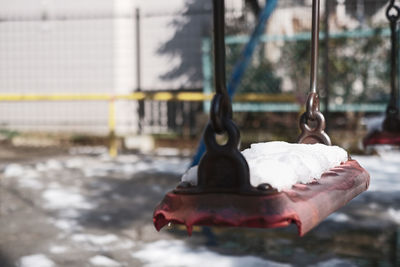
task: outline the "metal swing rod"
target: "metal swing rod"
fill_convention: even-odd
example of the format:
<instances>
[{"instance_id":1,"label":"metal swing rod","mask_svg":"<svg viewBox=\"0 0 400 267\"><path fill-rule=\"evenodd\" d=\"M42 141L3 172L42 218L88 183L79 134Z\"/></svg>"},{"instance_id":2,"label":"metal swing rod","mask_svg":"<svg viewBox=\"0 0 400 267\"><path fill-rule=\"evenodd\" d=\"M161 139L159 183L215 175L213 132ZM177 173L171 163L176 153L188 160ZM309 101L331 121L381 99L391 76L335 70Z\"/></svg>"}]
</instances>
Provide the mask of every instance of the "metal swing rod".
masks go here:
<instances>
[{"instance_id":1,"label":"metal swing rod","mask_svg":"<svg viewBox=\"0 0 400 267\"><path fill-rule=\"evenodd\" d=\"M227 94L226 85L225 62L225 27L225 0L213 0L213 13L214 29L213 33L214 49L214 77L215 89L217 94Z\"/></svg>"},{"instance_id":2,"label":"metal swing rod","mask_svg":"<svg viewBox=\"0 0 400 267\"><path fill-rule=\"evenodd\" d=\"M399 20L400 16L400 8L395 4L395 0L390 0L388 8L386 10L386 16L390 23L391 33L391 89L389 102L386 111L386 117L382 125L383 130L389 132L394 132L399 133L400 131L399 102L399 89L397 73L398 65L398 39L396 35L397 24Z\"/></svg>"},{"instance_id":3,"label":"metal swing rod","mask_svg":"<svg viewBox=\"0 0 400 267\"><path fill-rule=\"evenodd\" d=\"M232 119L232 106L226 85L225 64L225 0L213 0L213 10L214 32L214 81L215 89L216 93L212 101L210 113L210 118L212 126L215 132L219 134L226 132L226 128L224 125L224 121Z\"/></svg>"},{"instance_id":4,"label":"metal swing rod","mask_svg":"<svg viewBox=\"0 0 400 267\"><path fill-rule=\"evenodd\" d=\"M312 33L311 56L310 90L306 104L306 112L301 116L299 125L301 130L301 133L298 139L298 143L308 143L306 144L322 143L327 145L331 145L331 141L329 137L324 131L326 126L325 119L319 108L319 100L317 87L318 77L318 62L319 40L319 27L320 5L320 0L313 0L312 7ZM316 127L310 127L309 125L310 120L316 122Z\"/></svg>"},{"instance_id":5,"label":"metal swing rod","mask_svg":"<svg viewBox=\"0 0 400 267\"><path fill-rule=\"evenodd\" d=\"M313 0L312 11L312 33L311 54L311 70L310 87L311 93L317 93L317 89L318 69L318 64L319 42L319 28L320 6L320 1L318 0Z\"/></svg>"}]
</instances>

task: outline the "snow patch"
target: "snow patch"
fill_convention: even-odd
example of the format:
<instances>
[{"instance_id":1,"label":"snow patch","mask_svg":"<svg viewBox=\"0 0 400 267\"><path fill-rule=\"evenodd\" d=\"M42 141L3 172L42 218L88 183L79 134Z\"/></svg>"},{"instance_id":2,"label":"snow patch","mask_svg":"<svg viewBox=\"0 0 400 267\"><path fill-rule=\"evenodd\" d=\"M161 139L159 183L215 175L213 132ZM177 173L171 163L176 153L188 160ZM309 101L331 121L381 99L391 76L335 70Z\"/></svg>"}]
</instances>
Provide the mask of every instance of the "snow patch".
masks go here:
<instances>
[{"instance_id":1,"label":"snow patch","mask_svg":"<svg viewBox=\"0 0 400 267\"><path fill-rule=\"evenodd\" d=\"M32 189L37 190L43 189L44 187L43 183L32 177L29 178L29 176L27 177L20 177L20 179L18 181L19 186L22 188L28 188Z\"/></svg>"},{"instance_id":2,"label":"snow patch","mask_svg":"<svg viewBox=\"0 0 400 267\"><path fill-rule=\"evenodd\" d=\"M190 160L186 159L183 159L175 157L159 157L148 159L140 160L136 157L121 156L116 158L115 161L109 162L109 159L105 159L91 162L87 161L82 168L85 177L91 177L98 176L96 177L106 176L112 173L121 173L131 175L142 172L152 172L150 173L159 172L177 174L181 174L185 172Z\"/></svg>"},{"instance_id":3,"label":"snow patch","mask_svg":"<svg viewBox=\"0 0 400 267\"><path fill-rule=\"evenodd\" d=\"M113 234L99 235L86 234L82 233L83 234L75 234L70 237L75 242L84 244L85 247L90 250L98 250L100 246L100 248L109 250L128 249L132 248L134 246L134 242L130 240L123 240Z\"/></svg>"},{"instance_id":4,"label":"snow patch","mask_svg":"<svg viewBox=\"0 0 400 267\"><path fill-rule=\"evenodd\" d=\"M252 256L239 256L221 255L214 252L210 251L203 247L197 248L191 248L182 241L180 240L162 240L147 244L141 250L133 253L132 256L144 262L144 267L184 267L188 266L193 267L216 266L221 267L244 266L257 266L282 267L290 266L292 265L279 263Z\"/></svg>"},{"instance_id":5,"label":"snow patch","mask_svg":"<svg viewBox=\"0 0 400 267\"><path fill-rule=\"evenodd\" d=\"M37 254L33 255L25 256L18 260L17 265L19 267L54 267L56 266L54 262L44 255L42 254Z\"/></svg>"},{"instance_id":6,"label":"snow patch","mask_svg":"<svg viewBox=\"0 0 400 267\"><path fill-rule=\"evenodd\" d=\"M49 251L54 254L62 254L68 251L68 248L63 246L59 246L55 245L57 246L53 246L49 248Z\"/></svg>"},{"instance_id":7,"label":"snow patch","mask_svg":"<svg viewBox=\"0 0 400 267\"><path fill-rule=\"evenodd\" d=\"M80 234L74 234L71 239L76 242L86 242L91 243L95 245L104 245L119 241L117 236L112 234L102 235L98 235Z\"/></svg>"},{"instance_id":8,"label":"snow patch","mask_svg":"<svg viewBox=\"0 0 400 267\"><path fill-rule=\"evenodd\" d=\"M265 143L252 144L251 148L247 149L242 152L248 163L250 170L250 181L252 185L256 187L261 184L267 183L280 191L290 189L295 183L307 183L311 182L315 179L319 179L324 172L348 160L348 153L343 149L336 146L329 146L321 144L291 144L284 142L269 142ZM197 185L197 171L195 166L182 177L182 181L187 181L194 185Z\"/></svg>"},{"instance_id":9,"label":"snow patch","mask_svg":"<svg viewBox=\"0 0 400 267\"><path fill-rule=\"evenodd\" d=\"M152 170L159 172L175 174L182 174L187 170L187 166L190 164L190 160L188 159L174 158L156 158L153 163L152 166Z\"/></svg>"},{"instance_id":10,"label":"snow patch","mask_svg":"<svg viewBox=\"0 0 400 267\"><path fill-rule=\"evenodd\" d=\"M7 177L15 177L23 175L25 171L23 167L21 165L17 164L8 164L5 168L4 172L4 176Z\"/></svg>"},{"instance_id":11,"label":"snow patch","mask_svg":"<svg viewBox=\"0 0 400 267\"><path fill-rule=\"evenodd\" d=\"M90 264L97 266L98 266L117 267L122 265L120 263L114 260L102 255L97 255L89 259Z\"/></svg>"},{"instance_id":12,"label":"snow patch","mask_svg":"<svg viewBox=\"0 0 400 267\"><path fill-rule=\"evenodd\" d=\"M55 170L55 171L64 169L63 168L63 164L59 161L52 159L49 160L45 162L37 163L35 167L37 171L43 172Z\"/></svg>"},{"instance_id":13,"label":"snow patch","mask_svg":"<svg viewBox=\"0 0 400 267\"><path fill-rule=\"evenodd\" d=\"M96 206L86 201L86 199L80 194L69 189L59 189L53 188L55 189L49 189L43 192L42 197L46 202L45 206L50 209L66 209L70 208L81 209L91 209Z\"/></svg>"},{"instance_id":14,"label":"snow patch","mask_svg":"<svg viewBox=\"0 0 400 267\"><path fill-rule=\"evenodd\" d=\"M327 220L329 220L340 223L348 222L350 219L350 217L343 213L334 213L330 215L327 218Z\"/></svg>"},{"instance_id":15,"label":"snow patch","mask_svg":"<svg viewBox=\"0 0 400 267\"><path fill-rule=\"evenodd\" d=\"M386 192L393 191L400 191L400 184L398 181L400 170L400 152L389 152L391 153L386 153L379 156L351 156L356 160L367 170L371 178L369 187L368 192L376 191L382 191Z\"/></svg>"},{"instance_id":16,"label":"snow patch","mask_svg":"<svg viewBox=\"0 0 400 267\"><path fill-rule=\"evenodd\" d=\"M36 190L42 189L44 187L42 183L37 179L41 177L40 176L38 172L34 169L29 166L22 166L18 164L8 164L5 168L3 174L4 172L4 177L9 178L17 178L18 184L20 187L24 188L28 188Z\"/></svg>"},{"instance_id":17,"label":"snow patch","mask_svg":"<svg viewBox=\"0 0 400 267\"><path fill-rule=\"evenodd\" d=\"M48 160L45 165L48 171L49 170L61 170L63 167L61 163L59 161L52 159L53 160Z\"/></svg>"},{"instance_id":18,"label":"snow patch","mask_svg":"<svg viewBox=\"0 0 400 267\"><path fill-rule=\"evenodd\" d=\"M161 148L156 148L154 151L157 155L162 156L179 156L180 154L180 149L176 148L168 147L159 147Z\"/></svg>"},{"instance_id":19,"label":"snow patch","mask_svg":"<svg viewBox=\"0 0 400 267\"><path fill-rule=\"evenodd\" d=\"M78 158L71 158L73 159L69 159L65 162L65 166L68 168L80 168L84 166L84 163L82 159Z\"/></svg>"},{"instance_id":20,"label":"snow patch","mask_svg":"<svg viewBox=\"0 0 400 267\"><path fill-rule=\"evenodd\" d=\"M76 146L78 147L74 147L70 148L69 153L73 155L77 155L82 154L87 155L97 155L106 154L108 150L107 147L103 146Z\"/></svg>"},{"instance_id":21,"label":"snow patch","mask_svg":"<svg viewBox=\"0 0 400 267\"><path fill-rule=\"evenodd\" d=\"M58 219L56 220L52 220L51 223L57 228L66 232L72 232L80 229L82 228L78 225L77 221L69 219Z\"/></svg>"},{"instance_id":22,"label":"snow patch","mask_svg":"<svg viewBox=\"0 0 400 267\"><path fill-rule=\"evenodd\" d=\"M392 208L389 208L387 211L387 213L390 219L397 224L400 224L400 210L396 210Z\"/></svg>"},{"instance_id":23,"label":"snow patch","mask_svg":"<svg viewBox=\"0 0 400 267\"><path fill-rule=\"evenodd\" d=\"M322 262L320 262L314 265L311 265L311 267L348 267L354 267L359 266L347 260L339 259L330 259Z\"/></svg>"}]
</instances>

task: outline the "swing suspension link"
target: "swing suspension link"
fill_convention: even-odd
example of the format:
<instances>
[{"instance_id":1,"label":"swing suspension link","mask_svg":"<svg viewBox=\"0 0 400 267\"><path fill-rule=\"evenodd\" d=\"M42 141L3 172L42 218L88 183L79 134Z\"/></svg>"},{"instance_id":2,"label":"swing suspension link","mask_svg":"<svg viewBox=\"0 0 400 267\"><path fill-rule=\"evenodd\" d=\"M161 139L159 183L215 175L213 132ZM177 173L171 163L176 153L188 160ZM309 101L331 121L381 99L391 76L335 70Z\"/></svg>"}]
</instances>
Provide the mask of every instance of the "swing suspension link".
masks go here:
<instances>
[{"instance_id":1,"label":"swing suspension link","mask_svg":"<svg viewBox=\"0 0 400 267\"><path fill-rule=\"evenodd\" d=\"M301 116L299 125L301 130L301 133L298 139L298 143L312 144L317 143L322 143L328 145L332 145L329 136L325 133L326 121L319 109L319 100L317 87L318 69L318 54L319 46L318 48L319 34L320 0L313 0L312 11L312 43L311 52L312 56L311 63L311 89L306 102L306 110Z\"/></svg>"},{"instance_id":2,"label":"swing suspension link","mask_svg":"<svg viewBox=\"0 0 400 267\"><path fill-rule=\"evenodd\" d=\"M211 124L216 134L221 134L225 132L226 132L225 125L224 121L233 119L232 118L232 108L231 103L229 98L226 94L216 93L212 100L210 112L210 116Z\"/></svg>"},{"instance_id":3,"label":"swing suspension link","mask_svg":"<svg viewBox=\"0 0 400 267\"><path fill-rule=\"evenodd\" d=\"M312 13L312 46L311 48L312 52L311 65L311 69L310 92L306 104L306 116L308 120L315 120L320 115L319 106L319 100L317 87L318 73L318 63L319 41L319 28L320 6L320 0L313 0Z\"/></svg>"},{"instance_id":4,"label":"swing suspension link","mask_svg":"<svg viewBox=\"0 0 400 267\"><path fill-rule=\"evenodd\" d=\"M395 0L390 0L389 6L388 7L386 11L386 16L391 23L397 23L400 17L400 7L395 4Z\"/></svg>"},{"instance_id":5,"label":"swing suspension link","mask_svg":"<svg viewBox=\"0 0 400 267\"><path fill-rule=\"evenodd\" d=\"M322 113L320 112L319 107L319 101L318 94L314 92L311 92L308 97L306 104L306 110L301 117L299 125L301 130L301 134L298 139L298 143L308 144L321 143L327 145L331 145L331 141L329 137L324 130L325 130L326 126L326 122L324 117ZM310 122L313 122L313 126L310 126Z\"/></svg>"},{"instance_id":6,"label":"swing suspension link","mask_svg":"<svg viewBox=\"0 0 400 267\"><path fill-rule=\"evenodd\" d=\"M306 111L307 119L311 120L315 120L319 114L317 113L321 113L319 110L319 98L317 93L313 92L311 92L308 97L306 104Z\"/></svg>"}]
</instances>

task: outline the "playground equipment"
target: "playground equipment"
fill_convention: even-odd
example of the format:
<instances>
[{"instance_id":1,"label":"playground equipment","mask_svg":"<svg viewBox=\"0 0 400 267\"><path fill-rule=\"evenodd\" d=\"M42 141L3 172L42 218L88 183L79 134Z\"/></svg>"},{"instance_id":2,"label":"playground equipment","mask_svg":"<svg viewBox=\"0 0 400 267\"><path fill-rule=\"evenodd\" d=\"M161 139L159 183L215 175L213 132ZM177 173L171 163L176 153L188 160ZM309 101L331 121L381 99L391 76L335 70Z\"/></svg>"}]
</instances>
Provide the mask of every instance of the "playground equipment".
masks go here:
<instances>
[{"instance_id":1,"label":"playground equipment","mask_svg":"<svg viewBox=\"0 0 400 267\"><path fill-rule=\"evenodd\" d=\"M270 228L287 226L294 222L297 226L299 231L299 235L303 235L317 225L320 221L368 188L369 182L369 174L355 161L350 159L343 164L324 173L318 182L309 184L296 184L292 189L279 192L267 184L262 184L257 187L251 186L248 163L237 148L240 141L240 132L232 120L232 106L225 79L224 0L213 0L214 26L214 39L215 87L216 93L211 103L210 120L204 133L204 140L206 151L200 162L198 169L198 184L195 186L183 181L176 189L168 193L154 211L153 221L157 230L170 223L185 224L190 235L193 225ZM313 0L312 28L311 90L306 105L306 112L301 116L300 123L301 133L298 142L308 144L322 143L326 145L331 145L330 137L325 133L325 118L319 110L319 104L317 86L319 24L319 0ZM224 133L228 135L228 142L223 145L218 144L215 137Z\"/></svg>"},{"instance_id":2,"label":"playground equipment","mask_svg":"<svg viewBox=\"0 0 400 267\"><path fill-rule=\"evenodd\" d=\"M390 23L391 35L391 88L390 99L386 111L385 118L381 126L381 128L371 132L364 138L363 143L364 147L376 145L391 145L400 146L400 130L399 97L399 83L397 75L398 67L398 37L396 33L397 31L397 23L400 17L400 8L395 4L395 0L391 0L386 11L386 16Z\"/></svg>"}]
</instances>

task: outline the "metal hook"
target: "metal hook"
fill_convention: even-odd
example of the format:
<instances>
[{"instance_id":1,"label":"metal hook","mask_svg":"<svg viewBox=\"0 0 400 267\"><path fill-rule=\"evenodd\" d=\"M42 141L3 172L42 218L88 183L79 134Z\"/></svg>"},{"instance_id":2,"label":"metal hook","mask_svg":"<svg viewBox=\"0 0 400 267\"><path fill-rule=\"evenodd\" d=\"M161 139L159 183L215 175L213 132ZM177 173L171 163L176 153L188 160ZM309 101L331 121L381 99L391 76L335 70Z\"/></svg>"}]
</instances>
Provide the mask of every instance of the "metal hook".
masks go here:
<instances>
[{"instance_id":1,"label":"metal hook","mask_svg":"<svg viewBox=\"0 0 400 267\"><path fill-rule=\"evenodd\" d=\"M319 110L319 101L317 89L318 71L318 63L319 41L319 30L320 8L320 0L313 0L312 11L312 45L311 50L312 54L311 59L311 67L310 92L308 98L306 102L306 112L302 114L300 120L300 124L301 134L298 139L298 143L323 143L327 145L332 145L329 136L325 132L325 119L323 115ZM311 128L308 124L309 121L316 121L318 127Z\"/></svg>"}]
</instances>

